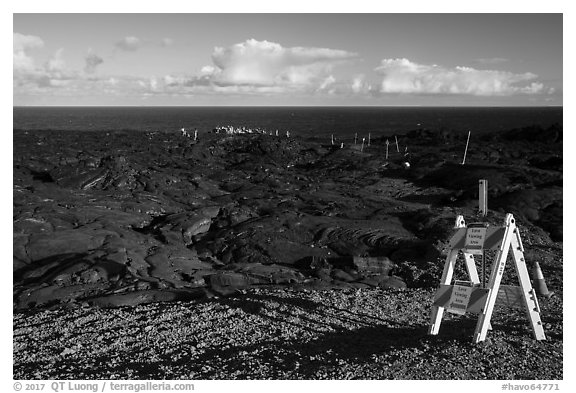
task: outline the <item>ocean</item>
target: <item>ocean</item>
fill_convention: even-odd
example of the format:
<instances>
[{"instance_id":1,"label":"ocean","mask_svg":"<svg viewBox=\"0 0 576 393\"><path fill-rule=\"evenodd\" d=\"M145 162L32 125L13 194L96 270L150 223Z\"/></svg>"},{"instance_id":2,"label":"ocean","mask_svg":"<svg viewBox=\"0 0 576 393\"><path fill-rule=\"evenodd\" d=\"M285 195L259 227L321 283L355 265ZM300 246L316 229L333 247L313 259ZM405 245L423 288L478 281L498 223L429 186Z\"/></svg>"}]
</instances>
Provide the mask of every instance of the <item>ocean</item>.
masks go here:
<instances>
[{"instance_id":1,"label":"ocean","mask_svg":"<svg viewBox=\"0 0 576 393\"><path fill-rule=\"evenodd\" d=\"M201 133L210 131L218 126L226 126L258 128L284 133L288 130L294 135L308 137L334 135L339 136L350 135L356 132L364 134L370 132L374 137L396 133L401 134L411 130L423 128L433 130L444 129L465 132L469 131L481 133L502 131L532 125L547 127L555 123L562 125L563 107L13 107L13 130L55 130L102 131L130 130L145 131L177 131L182 128L197 129Z\"/></svg>"}]
</instances>

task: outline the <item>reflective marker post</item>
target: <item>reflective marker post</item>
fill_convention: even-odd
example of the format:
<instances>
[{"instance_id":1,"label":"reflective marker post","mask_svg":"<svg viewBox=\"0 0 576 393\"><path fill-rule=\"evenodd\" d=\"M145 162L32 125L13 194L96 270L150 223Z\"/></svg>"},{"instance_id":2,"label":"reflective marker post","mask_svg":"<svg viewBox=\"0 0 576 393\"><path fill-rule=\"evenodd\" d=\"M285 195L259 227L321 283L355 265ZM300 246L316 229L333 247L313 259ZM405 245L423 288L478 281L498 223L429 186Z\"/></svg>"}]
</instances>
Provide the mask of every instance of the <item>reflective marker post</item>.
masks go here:
<instances>
[{"instance_id":1,"label":"reflective marker post","mask_svg":"<svg viewBox=\"0 0 576 393\"><path fill-rule=\"evenodd\" d=\"M487 197L488 181L483 179L479 180L479 211L480 215L485 217L487 214L488 208Z\"/></svg>"},{"instance_id":2,"label":"reflective marker post","mask_svg":"<svg viewBox=\"0 0 576 393\"><path fill-rule=\"evenodd\" d=\"M387 138L386 143L386 160L388 160L389 150L389 141Z\"/></svg>"}]
</instances>

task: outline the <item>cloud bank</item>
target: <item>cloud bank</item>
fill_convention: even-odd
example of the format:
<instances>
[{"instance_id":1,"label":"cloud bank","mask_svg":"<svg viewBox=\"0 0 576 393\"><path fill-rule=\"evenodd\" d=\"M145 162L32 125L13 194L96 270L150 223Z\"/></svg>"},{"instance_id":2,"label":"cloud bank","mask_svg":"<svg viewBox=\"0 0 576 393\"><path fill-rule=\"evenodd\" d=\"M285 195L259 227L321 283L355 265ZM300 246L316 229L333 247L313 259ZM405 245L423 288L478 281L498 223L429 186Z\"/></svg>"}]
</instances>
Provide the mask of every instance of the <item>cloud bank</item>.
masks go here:
<instances>
[{"instance_id":1,"label":"cloud bank","mask_svg":"<svg viewBox=\"0 0 576 393\"><path fill-rule=\"evenodd\" d=\"M383 76L380 87L380 93L427 94L448 94L482 96L505 96L517 94L536 94L545 91L542 83L534 82L538 75L530 73L517 74L505 71L487 70L479 70L468 67L461 67L447 68L436 65L423 65L412 62L407 59L382 59L380 66L375 69L377 73Z\"/></svg>"},{"instance_id":2,"label":"cloud bank","mask_svg":"<svg viewBox=\"0 0 576 393\"><path fill-rule=\"evenodd\" d=\"M25 35L18 33L13 33L13 78L15 87L62 87L69 83L71 75L66 71L62 48L58 50L42 65L37 65L32 56L33 50L44 46L44 42L40 37L29 35Z\"/></svg>"},{"instance_id":3,"label":"cloud bank","mask_svg":"<svg viewBox=\"0 0 576 393\"><path fill-rule=\"evenodd\" d=\"M97 72L104 59L90 50L85 54L83 68L76 70L67 68L64 58L64 49L59 49L42 63L34 62L35 50L44 46L44 41L39 37L14 33L14 94L80 96L130 97L135 100L158 96L178 98L205 95L221 96L286 97L297 100L315 97L320 101L329 97L342 97L367 104L377 103L379 99L394 99L399 94L413 97L459 95L482 97L531 96L550 94L554 91L538 82L536 74L459 67L419 64L404 58L383 59L377 67L361 67L361 59L358 54L344 50L313 47L286 47L274 42L251 39L226 47L215 47L211 55L212 62L196 72L176 75L169 72L163 74L138 77L129 75L104 75ZM126 37L110 46L111 50L136 51L148 45L159 47L172 45L173 41L169 39L146 42L134 37ZM483 59L494 64L506 59ZM121 56L110 61L122 62Z\"/></svg>"},{"instance_id":4,"label":"cloud bank","mask_svg":"<svg viewBox=\"0 0 576 393\"><path fill-rule=\"evenodd\" d=\"M339 62L356 58L356 54L341 50L321 48L309 48L301 47L285 48L276 43L251 39L227 48L217 47L212 55L213 64L217 67L213 74L213 82L222 86L231 85L275 86L292 87L307 87L313 85L322 85L335 64Z\"/></svg>"},{"instance_id":5,"label":"cloud bank","mask_svg":"<svg viewBox=\"0 0 576 393\"><path fill-rule=\"evenodd\" d=\"M70 69L64 61L64 48L57 49L45 62L39 64L32 56L33 50L44 47L44 41L39 37L14 33L13 60L13 71L14 93L20 93L38 95L46 94L50 90L50 94L54 94L52 89L59 89L59 94L70 94L87 89L87 85L95 78L89 75L95 72L97 66L103 62L102 58L91 52L85 59L85 66L83 71Z\"/></svg>"}]
</instances>

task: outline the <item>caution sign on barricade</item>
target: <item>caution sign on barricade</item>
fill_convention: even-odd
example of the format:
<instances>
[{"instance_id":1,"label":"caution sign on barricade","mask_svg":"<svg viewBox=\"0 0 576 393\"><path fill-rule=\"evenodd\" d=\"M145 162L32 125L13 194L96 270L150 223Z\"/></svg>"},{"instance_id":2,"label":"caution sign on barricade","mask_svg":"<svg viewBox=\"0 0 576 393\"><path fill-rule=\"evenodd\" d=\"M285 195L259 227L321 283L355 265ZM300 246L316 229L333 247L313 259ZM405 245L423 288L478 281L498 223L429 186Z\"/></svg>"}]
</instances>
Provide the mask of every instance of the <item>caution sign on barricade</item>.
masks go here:
<instances>
[{"instance_id":1,"label":"caution sign on barricade","mask_svg":"<svg viewBox=\"0 0 576 393\"><path fill-rule=\"evenodd\" d=\"M473 227L471 226L467 228L465 238L465 249L474 254L482 254L483 250L487 232L487 227Z\"/></svg>"},{"instance_id":2,"label":"caution sign on barricade","mask_svg":"<svg viewBox=\"0 0 576 393\"><path fill-rule=\"evenodd\" d=\"M468 282L464 283L456 281L452 289L450 298L446 307L446 311L456 314L463 315L465 314L469 304L474 287Z\"/></svg>"},{"instance_id":3,"label":"caution sign on barricade","mask_svg":"<svg viewBox=\"0 0 576 393\"><path fill-rule=\"evenodd\" d=\"M461 315L468 313L478 314L479 317L473 339L475 343L485 340L493 310L496 303L503 304L514 307L523 307L532 328L535 340L546 340L540 316L540 310L535 291L532 287L523 252L523 248L519 232L512 214L507 214L503 227L491 227L486 224L472 224L467 227L462 216L457 217L455 226L456 232L449 242L450 248L447 256L441 281L435 296L431 314L429 334L438 334L444 311ZM486 286L482 288L473 255L483 255L484 250L495 250L496 254L491 269L490 277ZM506 261L511 251L520 286L508 286L500 285L504 273ZM463 254L465 265L470 281L457 281L451 285L454 269L459 253Z\"/></svg>"}]
</instances>

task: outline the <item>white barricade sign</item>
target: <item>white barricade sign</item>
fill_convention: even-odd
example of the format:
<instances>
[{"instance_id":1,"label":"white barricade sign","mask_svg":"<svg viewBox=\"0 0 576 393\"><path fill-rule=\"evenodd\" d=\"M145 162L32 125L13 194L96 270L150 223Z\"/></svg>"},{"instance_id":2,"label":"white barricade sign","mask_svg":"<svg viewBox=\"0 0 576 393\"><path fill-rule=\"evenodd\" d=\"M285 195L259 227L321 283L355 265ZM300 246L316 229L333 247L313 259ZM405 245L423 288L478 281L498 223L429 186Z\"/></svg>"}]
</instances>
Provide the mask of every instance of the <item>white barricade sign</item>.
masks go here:
<instances>
[{"instance_id":1,"label":"white barricade sign","mask_svg":"<svg viewBox=\"0 0 576 393\"><path fill-rule=\"evenodd\" d=\"M462 315L467 312L480 314L478 320L474 334L473 342L477 343L485 340L488 331L491 327L490 322L496 301L508 304L514 303L522 306L530 323L535 340L545 340L546 338L540 316L540 309L535 291L532 286L527 268L519 230L512 214L507 214L501 231L492 231L491 240L495 233L502 237L498 244L498 249L493 261L489 280L485 287L480 287L481 283L474 258L472 254L482 254L487 235L487 228L478 224L471 224L467 228L463 216L457 216L455 227L456 231L450 240L450 245L439 287L436 294L430 318L429 334L434 335L438 334L444 311ZM513 262L520 286L500 286L505 270L508 254L512 254ZM470 281L457 280L451 285L459 252L462 252ZM449 296L447 290L451 291Z\"/></svg>"},{"instance_id":2,"label":"white barricade sign","mask_svg":"<svg viewBox=\"0 0 576 393\"><path fill-rule=\"evenodd\" d=\"M446 311L450 312L454 314L464 315L467 309L473 289L474 288L470 286L458 285L454 285L453 292L452 290L451 296L446 308Z\"/></svg>"},{"instance_id":3,"label":"white barricade sign","mask_svg":"<svg viewBox=\"0 0 576 393\"><path fill-rule=\"evenodd\" d=\"M466 229L465 245L465 249L470 252L474 254L482 254L482 251L484 244L486 238L487 228L470 227Z\"/></svg>"}]
</instances>

